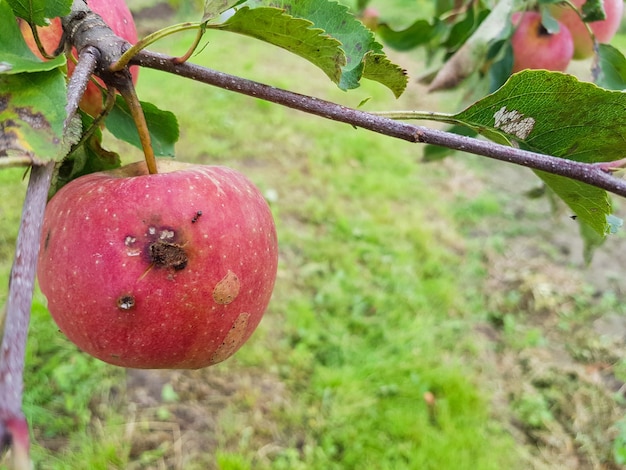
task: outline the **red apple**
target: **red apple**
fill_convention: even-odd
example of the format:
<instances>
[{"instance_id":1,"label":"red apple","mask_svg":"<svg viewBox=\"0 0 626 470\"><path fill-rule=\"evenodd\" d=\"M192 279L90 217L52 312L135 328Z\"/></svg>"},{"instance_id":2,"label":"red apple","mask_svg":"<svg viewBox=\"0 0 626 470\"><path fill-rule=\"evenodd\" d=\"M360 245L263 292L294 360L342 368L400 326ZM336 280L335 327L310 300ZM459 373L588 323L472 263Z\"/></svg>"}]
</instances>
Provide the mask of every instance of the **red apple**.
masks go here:
<instances>
[{"instance_id":1,"label":"red apple","mask_svg":"<svg viewBox=\"0 0 626 470\"><path fill-rule=\"evenodd\" d=\"M106 362L130 368L200 368L222 361L232 355L251 335L259 323L271 297L277 269L277 237L270 209L257 188L243 175L227 167L194 165L175 161L158 161L158 174L148 175L145 163L140 162L112 171L89 174L70 182L54 195L46 208L38 267L39 284L48 301L49 311L62 332L82 350Z\"/></svg>"},{"instance_id":2,"label":"red apple","mask_svg":"<svg viewBox=\"0 0 626 470\"><path fill-rule=\"evenodd\" d=\"M574 59L583 59L589 57L593 54L593 42L589 33L585 25L577 13L567 6L555 5L550 8L553 16L566 26L570 31L572 35L574 43ZM603 0L603 4L606 16L605 20L588 23L596 39L600 43L608 43L614 37L620 26L623 17L624 9L624 4L623 0ZM586 0L572 0L572 3L580 9Z\"/></svg>"},{"instance_id":3,"label":"red apple","mask_svg":"<svg viewBox=\"0 0 626 470\"><path fill-rule=\"evenodd\" d=\"M92 10L100 15L103 19L112 29L114 33L131 43L137 42L137 31L131 14L124 0L89 0L87 3ZM38 27L38 34L47 54L52 54L59 44L62 34L62 26L59 18L53 18L49 26L43 27ZM94 83L89 83L84 96L80 103L80 109L93 116L97 116L103 110L103 102L101 90ZM39 52L35 42L29 25L21 20L20 27L25 40L32 52L40 58L43 58ZM133 76L133 80L136 84L139 67L132 67L131 72ZM68 64L68 71L71 75L75 64L69 59ZM73 57L77 57L76 50ZM104 85L99 79L100 85Z\"/></svg>"},{"instance_id":4,"label":"red apple","mask_svg":"<svg viewBox=\"0 0 626 470\"><path fill-rule=\"evenodd\" d=\"M551 35L542 25L540 13L531 11L522 13L513 13L512 22L517 27L511 39L514 57L513 72L518 72L525 69L543 69L557 71L565 71L573 56L573 41L570 33L564 25L560 24L559 32Z\"/></svg>"}]
</instances>

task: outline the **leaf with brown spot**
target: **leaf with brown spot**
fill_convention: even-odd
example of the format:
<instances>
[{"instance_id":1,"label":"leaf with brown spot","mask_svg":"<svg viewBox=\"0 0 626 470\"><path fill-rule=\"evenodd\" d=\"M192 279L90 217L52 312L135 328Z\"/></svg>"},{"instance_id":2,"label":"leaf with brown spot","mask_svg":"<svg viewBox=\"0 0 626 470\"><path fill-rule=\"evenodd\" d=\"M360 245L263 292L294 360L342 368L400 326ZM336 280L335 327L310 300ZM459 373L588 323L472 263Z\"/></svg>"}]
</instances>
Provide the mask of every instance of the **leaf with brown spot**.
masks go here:
<instances>
[{"instance_id":1,"label":"leaf with brown spot","mask_svg":"<svg viewBox=\"0 0 626 470\"><path fill-rule=\"evenodd\" d=\"M33 163L62 157L68 152L70 143L63 141L63 123L65 118L66 88L64 75L57 69L51 71L10 75L0 75L0 157L28 157Z\"/></svg>"}]
</instances>

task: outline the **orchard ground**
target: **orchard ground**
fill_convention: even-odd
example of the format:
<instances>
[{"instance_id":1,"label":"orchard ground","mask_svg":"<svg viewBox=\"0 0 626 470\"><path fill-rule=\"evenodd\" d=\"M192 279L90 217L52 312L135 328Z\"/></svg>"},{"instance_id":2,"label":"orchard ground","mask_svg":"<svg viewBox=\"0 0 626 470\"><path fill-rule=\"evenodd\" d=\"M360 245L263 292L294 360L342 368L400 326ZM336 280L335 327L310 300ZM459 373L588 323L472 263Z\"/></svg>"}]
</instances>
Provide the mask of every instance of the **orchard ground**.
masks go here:
<instances>
[{"instance_id":1,"label":"orchard ground","mask_svg":"<svg viewBox=\"0 0 626 470\"><path fill-rule=\"evenodd\" d=\"M585 268L576 225L562 207L554 214L548 200L524 197L539 184L528 170L461 154L431 165L419 162L423 148L157 72L142 70L139 82L140 98L177 113L182 133L176 152L181 160L229 165L247 174L269 199L276 218L280 247L279 275L272 303L256 334L233 358L215 367L194 371L128 371L98 362L77 351L56 331L37 292L29 341L25 410L31 423L37 468L310 469L573 468L620 468L615 459L626 458L626 422L622 422L626 373L625 284L621 270L626 262L625 235L613 236ZM455 110L455 94L427 95L415 82L400 102L375 83L349 93L339 92L316 68L296 57L249 39L221 33L209 36L209 45L194 61L235 74L353 106L371 96L364 109L424 109ZM6 285L19 217L23 170L0 171L0 285ZM147 10L148 1L130 5L139 11L140 28L152 28L158 21L177 22L165 7ZM169 39L159 50L182 54L191 38L184 36ZM414 77L422 66L416 56L394 56ZM141 158L138 150L119 147L129 161ZM412 1L390 1L398 12ZM616 200L617 215L624 216L625 201ZM621 36L616 44L624 50L626 40Z\"/></svg>"}]
</instances>

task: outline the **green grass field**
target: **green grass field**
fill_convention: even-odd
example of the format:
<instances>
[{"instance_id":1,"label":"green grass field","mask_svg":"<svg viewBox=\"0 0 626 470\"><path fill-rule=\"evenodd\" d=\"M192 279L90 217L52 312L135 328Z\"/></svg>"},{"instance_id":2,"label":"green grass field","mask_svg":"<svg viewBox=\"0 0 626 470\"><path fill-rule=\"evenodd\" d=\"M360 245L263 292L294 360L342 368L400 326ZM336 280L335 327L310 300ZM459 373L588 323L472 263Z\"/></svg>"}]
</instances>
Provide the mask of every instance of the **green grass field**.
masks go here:
<instances>
[{"instance_id":1,"label":"green grass field","mask_svg":"<svg viewBox=\"0 0 626 470\"><path fill-rule=\"evenodd\" d=\"M35 468L152 469L436 469L615 468L626 427L616 427L623 404L613 391L586 378L586 366L609 363L615 380L625 380L624 349L586 331L584 326L608 313L623 316L618 287L594 290L554 247L545 224L548 201L520 201L523 188L534 181L504 172L522 187L516 192L494 174L494 165L473 157L431 165L419 162L422 148L151 70L141 70L139 97L177 114L181 130L177 159L232 166L248 175L268 198L276 219L280 248L279 273L272 302L256 334L233 358L215 367L197 371L126 371L89 358L64 339L47 314L43 297L36 292L27 358L25 408L32 430ZM217 69L352 106L370 97L365 109L429 108L445 106L416 87L398 102L381 86L370 83L351 93L340 92L315 68L301 59L252 40L220 33L209 35L208 47L192 61ZM24 186L22 170L0 171L0 302L4 299ZM190 41L187 36L169 39L159 50L180 54ZM104 143L120 152L127 162L142 158L139 151L109 140ZM420 69L414 57L406 57L409 72ZM551 353L558 350L571 359L560 364ZM556 289L538 292L539 280ZM566 467L576 458L582 467Z\"/></svg>"}]
</instances>

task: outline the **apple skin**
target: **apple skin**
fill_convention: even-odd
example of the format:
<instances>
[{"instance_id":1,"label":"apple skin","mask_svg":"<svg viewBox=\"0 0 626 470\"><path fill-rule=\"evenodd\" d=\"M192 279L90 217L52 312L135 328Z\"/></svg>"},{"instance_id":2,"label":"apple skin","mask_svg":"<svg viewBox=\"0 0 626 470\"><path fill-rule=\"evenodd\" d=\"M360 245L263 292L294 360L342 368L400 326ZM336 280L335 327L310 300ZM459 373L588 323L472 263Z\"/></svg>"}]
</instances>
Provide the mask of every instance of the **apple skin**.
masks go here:
<instances>
[{"instance_id":1,"label":"apple skin","mask_svg":"<svg viewBox=\"0 0 626 470\"><path fill-rule=\"evenodd\" d=\"M540 12L529 11L523 13L517 12L512 15L512 21L517 27L512 37L511 42L513 50L514 60L512 71L517 72L527 69L542 69L556 71L565 71L573 57L573 41L570 33L566 27L561 24L559 32L555 34L549 34L542 25Z\"/></svg>"},{"instance_id":2,"label":"apple skin","mask_svg":"<svg viewBox=\"0 0 626 470\"><path fill-rule=\"evenodd\" d=\"M87 5L96 13L100 15L116 34L132 44L136 43L138 39L136 28L131 12L123 0L89 0ZM62 36L62 28L60 18L52 18L49 26L37 28L41 42L48 54L52 54L59 44ZM81 109L92 116L97 116L103 109L102 91L93 83L89 83L79 105ZM20 29L27 45L34 54L41 59L43 58L38 49L29 26L25 21L20 20ZM134 84L137 80L139 68L135 66L130 68ZM68 72L70 76L76 66L72 61L68 59ZM104 86L103 82L98 79L99 85ZM77 57L75 49L72 54Z\"/></svg>"},{"instance_id":3,"label":"apple skin","mask_svg":"<svg viewBox=\"0 0 626 470\"><path fill-rule=\"evenodd\" d=\"M79 178L62 187L50 200L45 213L38 267L39 286L47 299L49 311L62 332L82 350L108 363L129 368L167 368L196 369L220 362L232 355L251 335L259 323L270 300L276 276L278 252L275 226L268 204L255 186L242 174L229 168L158 160L158 174L148 176L145 162L139 162L115 170L90 174Z\"/></svg>"},{"instance_id":4,"label":"apple skin","mask_svg":"<svg viewBox=\"0 0 626 470\"><path fill-rule=\"evenodd\" d=\"M569 29L572 35L574 43L574 54L573 58L578 60L587 58L593 55L593 42L585 25L578 15L569 7L558 5L554 5L550 7L551 14ZM608 43L614 37L620 26L624 12L624 4L623 0L604 0L603 4L605 11L606 19L601 21L590 22L589 25L599 43ZM580 9L586 0L572 0L573 4Z\"/></svg>"}]
</instances>

